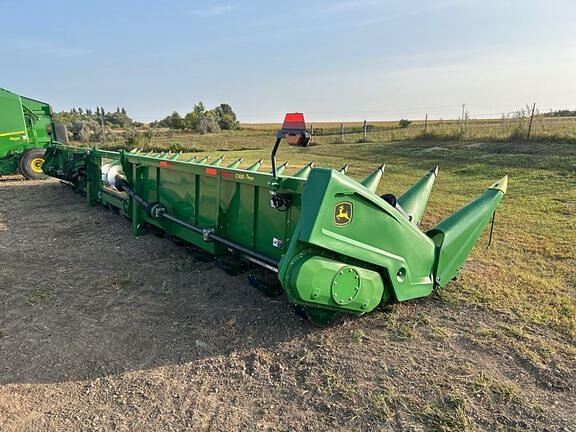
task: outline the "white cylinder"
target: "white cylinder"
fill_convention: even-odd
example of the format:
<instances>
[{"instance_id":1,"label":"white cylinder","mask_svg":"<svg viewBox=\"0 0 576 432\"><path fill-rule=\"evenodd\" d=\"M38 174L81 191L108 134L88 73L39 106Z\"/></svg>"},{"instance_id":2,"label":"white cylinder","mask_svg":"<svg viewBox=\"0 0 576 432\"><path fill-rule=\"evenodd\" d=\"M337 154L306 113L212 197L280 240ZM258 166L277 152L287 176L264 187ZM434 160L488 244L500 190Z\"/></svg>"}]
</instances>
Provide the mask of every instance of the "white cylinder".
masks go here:
<instances>
[{"instance_id":1,"label":"white cylinder","mask_svg":"<svg viewBox=\"0 0 576 432\"><path fill-rule=\"evenodd\" d=\"M102 180L106 185L111 187L116 188L116 180L117 176L125 177L122 169L122 167L118 161L115 161L110 163L104 164L101 168L102 176Z\"/></svg>"}]
</instances>

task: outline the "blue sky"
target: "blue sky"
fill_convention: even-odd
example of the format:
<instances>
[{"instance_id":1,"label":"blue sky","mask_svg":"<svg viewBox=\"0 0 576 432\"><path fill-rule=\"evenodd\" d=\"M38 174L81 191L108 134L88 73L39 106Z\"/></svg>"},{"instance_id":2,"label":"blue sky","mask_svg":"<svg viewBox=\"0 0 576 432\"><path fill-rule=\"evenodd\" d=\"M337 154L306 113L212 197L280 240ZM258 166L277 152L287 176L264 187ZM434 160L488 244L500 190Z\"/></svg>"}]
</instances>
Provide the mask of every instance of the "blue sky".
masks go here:
<instances>
[{"instance_id":1,"label":"blue sky","mask_svg":"<svg viewBox=\"0 0 576 432\"><path fill-rule=\"evenodd\" d=\"M175 110L185 114L201 99L208 107L224 102L230 103L243 121L281 121L284 111L303 111L310 121L421 118L428 112L432 119L457 117L464 103L472 117L497 116L535 101L540 109L576 108L576 0L412 0L259 1L219 0L189 1L15 1L0 0L0 87L49 102L58 110L74 106L93 107L100 104L109 110L122 105L137 120L150 121L164 116Z\"/></svg>"}]
</instances>

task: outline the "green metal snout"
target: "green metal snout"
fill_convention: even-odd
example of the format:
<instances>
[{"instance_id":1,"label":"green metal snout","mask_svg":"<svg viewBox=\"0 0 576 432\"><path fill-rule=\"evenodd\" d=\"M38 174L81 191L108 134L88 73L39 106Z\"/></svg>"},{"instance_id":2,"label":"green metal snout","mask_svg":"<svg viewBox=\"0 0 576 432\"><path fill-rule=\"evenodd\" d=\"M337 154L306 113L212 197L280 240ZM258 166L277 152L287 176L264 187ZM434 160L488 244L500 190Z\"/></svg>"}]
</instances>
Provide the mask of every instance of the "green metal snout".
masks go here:
<instances>
[{"instance_id":1,"label":"green metal snout","mask_svg":"<svg viewBox=\"0 0 576 432\"><path fill-rule=\"evenodd\" d=\"M426 233L435 243L437 250L435 266L435 283L440 286L444 286L455 277L481 235L484 228L493 216L502 198L507 190L508 177L506 176L492 185L479 197L444 220Z\"/></svg>"},{"instance_id":2,"label":"green metal snout","mask_svg":"<svg viewBox=\"0 0 576 432\"><path fill-rule=\"evenodd\" d=\"M279 277L290 300L306 307L360 314L370 311L391 298L401 301L429 295L435 286L444 286L456 275L494 213L506 189L507 177L489 187L482 195L426 233L418 228L439 169L435 167L398 199L383 199L374 193L383 170L381 166L361 184L338 171L320 168L312 170L302 197L302 213L287 252L280 262Z\"/></svg>"}]
</instances>

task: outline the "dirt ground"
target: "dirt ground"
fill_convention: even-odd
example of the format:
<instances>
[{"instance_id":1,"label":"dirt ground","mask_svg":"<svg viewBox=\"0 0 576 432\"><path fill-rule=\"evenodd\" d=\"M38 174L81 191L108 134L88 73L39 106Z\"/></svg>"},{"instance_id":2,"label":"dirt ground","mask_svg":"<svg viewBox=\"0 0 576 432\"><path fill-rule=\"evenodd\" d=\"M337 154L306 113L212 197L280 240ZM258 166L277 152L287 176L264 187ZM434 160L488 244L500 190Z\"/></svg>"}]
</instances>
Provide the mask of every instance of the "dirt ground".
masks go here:
<instances>
[{"instance_id":1,"label":"dirt ground","mask_svg":"<svg viewBox=\"0 0 576 432\"><path fill-rule=\"evenodd\" d=\"M0 179L0 431L86 430L342 431L501 430L576 431L576 414L574 341L548 327L516 323L514 317L444 299L441 293L423 300L394 305L365 317L344 319L329 329L316 329L294 314L284 298L266 298L249 285L245 276L229 277L212 262L168 240L149 235L134 239L128 221L101 207L87 208L82 197L52 181L32 182L12 177ZM552 360L543 365L528 354L534 351L553 352ZM483 271L470 262L464 271Z\"/></svg>"}]
</instances>

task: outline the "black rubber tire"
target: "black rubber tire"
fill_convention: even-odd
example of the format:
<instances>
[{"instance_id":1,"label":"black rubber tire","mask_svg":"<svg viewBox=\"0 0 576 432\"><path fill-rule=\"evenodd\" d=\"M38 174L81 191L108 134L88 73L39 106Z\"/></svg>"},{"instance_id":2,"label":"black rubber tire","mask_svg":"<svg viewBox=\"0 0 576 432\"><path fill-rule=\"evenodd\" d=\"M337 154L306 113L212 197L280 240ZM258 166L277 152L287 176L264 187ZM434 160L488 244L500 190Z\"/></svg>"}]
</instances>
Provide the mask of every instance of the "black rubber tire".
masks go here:
<instances>
[{"instance_id":1,"label":"black rubber tire","mask_svg":"<svg viewBox=\"0 0 576 432\"><path fill-rule=\"evenodd\" d=\"M45 149L33 149L26 151L20 159L19 164L19 172L23 175L28 179L33 180L40 180L48 178L43 172L39 172L38 169L41 169L41 165L38 165L38 160L41 159L43 163L44 159Z\"/></svg>"}]
</instances>

